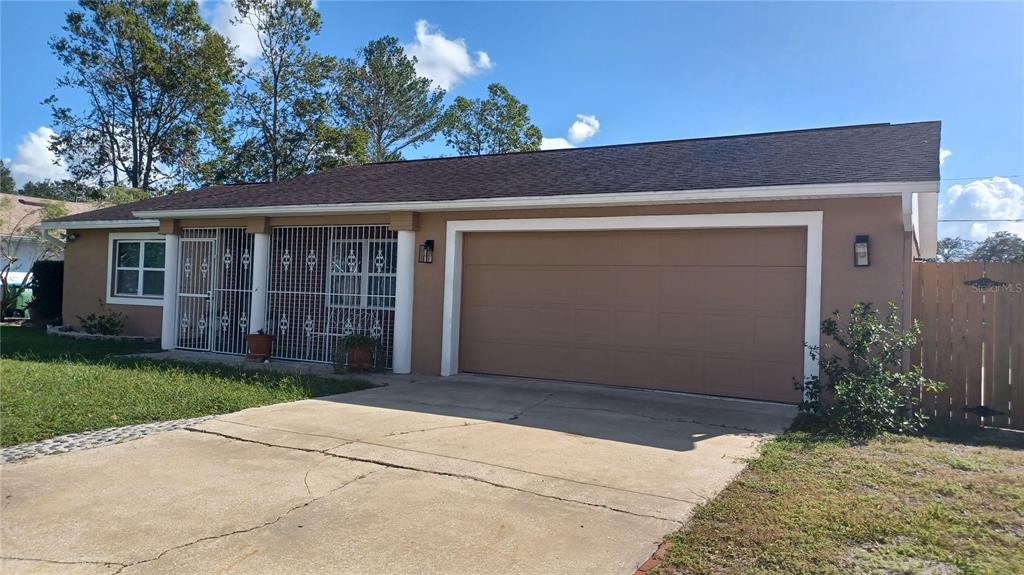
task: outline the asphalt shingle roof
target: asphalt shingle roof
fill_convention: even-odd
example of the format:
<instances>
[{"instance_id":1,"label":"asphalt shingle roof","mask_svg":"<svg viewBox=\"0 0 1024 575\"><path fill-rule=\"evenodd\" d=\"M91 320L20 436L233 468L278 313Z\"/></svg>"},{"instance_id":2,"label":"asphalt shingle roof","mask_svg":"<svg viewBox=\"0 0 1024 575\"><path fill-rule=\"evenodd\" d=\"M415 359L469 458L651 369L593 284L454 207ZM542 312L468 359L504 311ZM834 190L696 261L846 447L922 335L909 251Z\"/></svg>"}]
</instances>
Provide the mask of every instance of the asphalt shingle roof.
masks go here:
<instances>
[{"instance_id":1,"label":"asphalt shingle roof","mask_svg":"<svg viewBox=\"0 0 1024 575\"><path fill-rule=\"evenodd\" d=\"M62 218L71 221L132 219L132 211L264 207L319 204L456 200L707 189L782 185L938 181L939 173L940 121L902 124L877 124L647 143L495 155L417 160L343 167L275 183L218 185Z\"/></svg>"}]
</instances>

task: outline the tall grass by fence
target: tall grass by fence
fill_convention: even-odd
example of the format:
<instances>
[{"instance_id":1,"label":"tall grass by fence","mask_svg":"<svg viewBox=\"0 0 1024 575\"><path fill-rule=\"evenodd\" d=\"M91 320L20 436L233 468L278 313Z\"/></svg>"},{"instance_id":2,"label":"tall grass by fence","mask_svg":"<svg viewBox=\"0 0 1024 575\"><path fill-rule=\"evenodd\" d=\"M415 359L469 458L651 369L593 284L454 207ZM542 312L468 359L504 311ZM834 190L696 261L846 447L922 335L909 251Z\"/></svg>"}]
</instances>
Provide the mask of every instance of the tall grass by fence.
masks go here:
<instances>
[{"instance_id":1,"label":"tall grass by fence","mask_svg":"<svg viewBox=\"0 0 1024 575\"><path fill-rule=\"evenodd\" d=\"M920 362L926 376L946 384L945 391L922 394L922 408L933 417L967 423L1024 430L1024 264L966 262L962 263L913 263L912 315L921 323L923 332L920 349L913 359Z\"/></svg>"}]
</instances>

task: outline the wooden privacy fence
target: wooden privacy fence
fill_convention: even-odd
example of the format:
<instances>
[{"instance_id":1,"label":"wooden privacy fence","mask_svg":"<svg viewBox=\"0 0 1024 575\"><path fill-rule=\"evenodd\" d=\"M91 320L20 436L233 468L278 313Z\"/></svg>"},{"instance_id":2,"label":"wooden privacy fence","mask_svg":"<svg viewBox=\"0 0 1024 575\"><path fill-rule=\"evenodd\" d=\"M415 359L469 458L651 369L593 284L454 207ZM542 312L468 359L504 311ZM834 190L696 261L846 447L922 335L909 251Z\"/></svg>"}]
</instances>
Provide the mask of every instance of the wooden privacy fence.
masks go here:
<instances>
[{"instance_id":1,"label":"wooden privacy fence","mask_svg":"<svg viewBox=\"0 0 1024 575\"><path fill-rule=\"evenodd\" d=\"M946 389L938 393L922 393L922 408L933 417L972 424L1024 430L1024 264L967 262L963 263L913 263L912 315L923 326L920 350L912 360L921 362L925 376L946 383Z\"/></svg>"}]
</instances>

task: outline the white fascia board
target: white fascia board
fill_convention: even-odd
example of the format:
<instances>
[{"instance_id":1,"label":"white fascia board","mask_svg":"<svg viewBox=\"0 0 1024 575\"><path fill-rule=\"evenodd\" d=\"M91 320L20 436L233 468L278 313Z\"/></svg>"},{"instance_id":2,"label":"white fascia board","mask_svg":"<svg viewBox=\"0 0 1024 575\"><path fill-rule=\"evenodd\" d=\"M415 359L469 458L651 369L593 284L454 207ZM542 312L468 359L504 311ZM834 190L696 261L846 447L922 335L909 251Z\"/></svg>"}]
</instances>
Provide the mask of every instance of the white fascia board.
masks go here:
<instances>
[{"instance_id":1,"label":"white fascia board","mask_svg":"<svg viewBox=\"0 0 1024 575\"><path fill-rule=\"evenodd\" d=\"M916 190L904 190L901 197L902 211L902 219L905 232L913 232L915 238L921 258L935 258L937 247L937 226L939 182L931 182L929 186Z\"/></svg>"},{"instance_id":2,"label":"white fascia board","mask_svg":"<svg viewBox=\"0 0 1024 575\"><path fill-rule=\"evenodd\" d=\"M918 194L916 221L917 227L915 231L921 258L934 258L937 254L938 193L930 193L928 194Z\"/></svg>"},{"instance_id":3,"label":"white fascia board","mask_svg":"<svg viewBox=\"0 0 1024 575\"><path fill-rule=\"evenodd\" d=\"M396 211L466 211L565 207L598 207L667 204L789 200L856 197L878 197L893 196L937 190L938 182L890 182L886 183L866 183L725 188L677 191L631 192L434 201L343 203L225 208L137 211L132 214L140 218L207 218L261 216L294 216L391 212Z\"/></svg>"},{"instance_id":4,"label":"white fascia board","mask_svg":"<svg viewBox=\"0 0 1024 575\"><path fill-rule=\"evenodd\" d=\"M40 230L97 229L120 228L159 228L159 221L155 219L131 219L129 220L105 220L59 221L47 221L40 224Z\"/></svg>"}]
</instances>

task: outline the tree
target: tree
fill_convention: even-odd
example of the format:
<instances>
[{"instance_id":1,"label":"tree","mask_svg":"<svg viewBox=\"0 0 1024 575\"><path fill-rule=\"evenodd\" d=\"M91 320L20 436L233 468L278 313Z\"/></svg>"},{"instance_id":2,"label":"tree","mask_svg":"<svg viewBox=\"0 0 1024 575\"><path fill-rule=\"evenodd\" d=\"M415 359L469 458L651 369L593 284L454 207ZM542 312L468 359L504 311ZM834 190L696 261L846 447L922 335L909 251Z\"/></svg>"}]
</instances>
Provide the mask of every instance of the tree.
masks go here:
<instances>
[{"instance_id":1,"label":"tree","mask_svg":"<svg viewBox=\"0 0 1024 575\"><path fill-rule=\"evenodd\" d=\"M341 63L336 99L338 107L353 127L365 131L368 139L368 160L375 162L400 160L402 150L409 146L416 147L431 139L442 129L445 116L443 106L444 90L432 87L429 79L418 76L415 69L416 59L406 55L397 38L388 36L371 42L357 53L357 59L349 59Z\"/></svg>"},{"instance_id":2,"label":"tree","mask_svg":"<svg viewBox=\"0 0 1024 575\"><path fill-rule=\"evenodd\" d=\"M7 194L13 194L15 190L15 183L10 170L6 165L0 162L0 193Z\"/></svg>"},{"instance_id":3,"label":"tree","mask_svg":"<svg viewBox=\"0 0 1024 575\"><path fill-rule=\"evenodd\" d=\"M0 229L6 230L0 238L0 302L0 314L5 312L29 286L30 282L28 276L16 286L12 286L10 280L16 266L30 271L35 261L45 259L54 254L55 248L48 243L42 244L43 250L24 250L20 248L27 242L37 242L39 234L39 221L62 217L68 214L68 208L61 202L44 201L36 202L20 200L32 209L15 211L11 197L1 197L0 202ZM32 261L23 261L28 253Z\"/></svg>"},{"instance_id":4,"label":"tree","mask_svg":"<svg viewBox=\"0 0 1024 575\"><path fill-rule=\"evenodd\" d=\"M125 185L150 191L166 178L185 178L197 167L202 140L220 138L221 118L230 98L226 88L233 82L236 70L229 43L202 20L195 0L80 0L80 10L71 10L66 14L65 36L51 38L50 48L66 69L57 86L79 90L86 101L81 110L58 106L56 95L46 100L51 106L57 133L50 148L63 159L74 179L98 181L101 185Z\"/></svg>"},{"instance_id":5,"label":"tree","mask_svg":"<svg viewBox=\"0 0 1024 575\"><path fill-rule=\"evenodd\" d=\"M454 148L462 156L539 150L543 135L536 125L532 124L528 114L528 107L517 99L502 84L494 83L488 86L489 97L485 100L457 97L447 113L447 117L442 130L448 145Z\"/></svg>"},{"instance_id":6,"label":"tree","mask_svg":"<svg viewBox=\"0 0 1024 575\"><path fill-rule=\"evenodd\" d=\"M978 244L969 258L974 261L1013 263L1024 263L1024 238L1007 231L1000 231L993 234Z\"/></svg>"},{"instance_id":7,"label":"tree","mask_svg":"<svg viewBox=\"0 0 1024 575\"><path fill-rule=\"evenodd\" d=\"M132 188L114 186L101 190L102 199L102 203L106 205L115 205L136 202L147 198L150 195L144 190L136 188Z\"/></svg>"},{"instance_id":8,"label":"tree","mask_svg":"<svg viewBox=\"0 0 1024 575\"><path fill-rule=\"evenodd\" d=\"M309 50L307 43L321 28L320 17L311 0L234 0L238 15L232 23L253 28L262 50L257 60L243 70L234 95L234 117L230 124L238 136L228 147L213 172L215 181L277 181L355 161L363 156L363 150L353 148L353 143L365 145L364 141L338 125L329 101L328 82L337 67L335 59L317 54Z\"/></svg>"},{"instance_id":9,"label":"tree","mask_svg":"<svg viewBox=\"0 0 1024 575\"><path fill-rule=\"evenodd\" d=\"M964 238L954 237L948 237L938 240L937 245L937 260L940 262L951 262L964 261L968 260L975 247L975 243Z\"/></svg>"},{"instance_id":10,"label":"tree","mask_svg":"<svg viewBox=\"0 0 1024 575\"><path fill-rule=\"evenodd\" d=\"M84 183L66 179L57 181L47 180L37 182L27 181L18 192L22 195L32 197L66 201L81 202L102 199L102 192L97 188Z\"/></svg>"}]
</instances>

